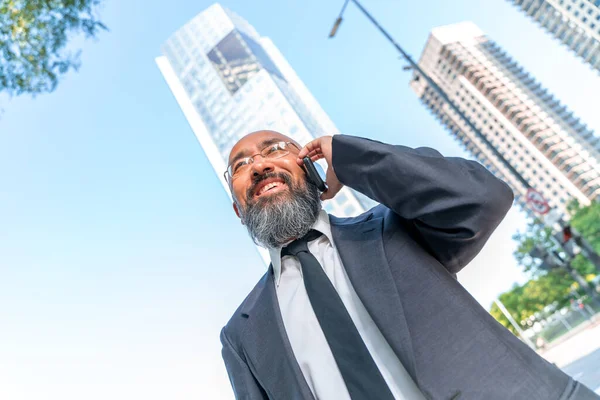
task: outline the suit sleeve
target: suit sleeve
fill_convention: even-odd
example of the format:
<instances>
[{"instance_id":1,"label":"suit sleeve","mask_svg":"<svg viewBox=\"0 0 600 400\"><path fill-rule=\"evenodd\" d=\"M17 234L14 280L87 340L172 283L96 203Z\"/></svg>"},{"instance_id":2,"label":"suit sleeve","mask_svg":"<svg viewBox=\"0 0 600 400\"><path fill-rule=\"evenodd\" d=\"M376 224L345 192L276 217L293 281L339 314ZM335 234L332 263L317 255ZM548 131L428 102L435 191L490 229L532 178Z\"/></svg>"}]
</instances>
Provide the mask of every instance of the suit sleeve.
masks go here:
<instances>
[{"instance_id":1,"label":"suit sleeve","mask_svg":"<svg viewBox=\"0 0 600 400\"><path fill-rule=\"evenodd\" d=\"M405 146L391 145L367 139L344 135L334 135L332 145L332 164L338 178L341 182L389 208L402 218L412 223L427 246L427 250L443 264L449 272L456 273L470 262L478 253L510 208L514 198L512 190L502 181L498 179L479 163L459 158L444 157L438 152L430 148L413 149Z\"/></svg>"},{"instance_id":2,"label":"suit sleeve","mask_svg":"<svg viewBox=\"0 0 600 400\"><path fill-rule=\"evenodd\" d=\"M256 379L250 370L247 364L236 351L226 334L225 329L221 331L220 338L223 346L222 351L222 355L234 393L236 400L268 400L268 396L260 386Z\"/></svg>"}]
</instances>

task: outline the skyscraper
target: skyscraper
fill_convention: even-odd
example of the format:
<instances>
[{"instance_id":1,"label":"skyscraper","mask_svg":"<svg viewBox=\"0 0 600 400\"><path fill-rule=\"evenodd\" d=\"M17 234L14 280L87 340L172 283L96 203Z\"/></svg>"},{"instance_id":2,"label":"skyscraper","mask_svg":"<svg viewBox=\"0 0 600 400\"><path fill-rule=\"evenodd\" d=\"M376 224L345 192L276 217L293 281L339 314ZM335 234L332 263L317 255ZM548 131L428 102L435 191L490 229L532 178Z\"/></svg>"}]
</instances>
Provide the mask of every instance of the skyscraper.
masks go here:
<instances>
[{"instance_id":1,"label":"skyscraper","mask_svg":"<svg viewBox=\"0 0 600 400\"><path fill-rule=\"evenodd\" d=\"M583 204L589 204L591 199L600 199L600 139L514 61L494 42L486 37L480 29L471 22L433 28L418 64L441 88L487 139L530 185L542 193L552 206L564 212L569 201L574 198ZM509 183L515 192L516 200L521 206L525 205L526 188L489 148L442 100L425 81L415 73L410 84L425 106L429 108L472 155L503 179Z\"/></svg>"},{"instance_id":2,"label":"skyscraper","mask_svg":"<svg viewBox=\"0 0 600 400\"><path fill-rule=\"evenodd\" d=\"M600 0L509 0L556 38L572 50L595 70L600 71Z\"/></svg>"},{"instance_id":3,"label":"skyscraper","mask_svg":"<svg viewBox=\"0 0 600 400\"><path fill-rule=\"evenodd\" d=\"M316 137L337 132L336 127L270 39L260 36L250 24L240 17L218 4L214 4L196 16L172 35L162 47L162 55L155 60L225 189L230 191L223 177L230 149L244 135L255 130L268 129L281 132L304 144ZM370 199L345 188L325 205L325 209L339 216L359 215L370 203Z\"/></svg>"}]
</instances>

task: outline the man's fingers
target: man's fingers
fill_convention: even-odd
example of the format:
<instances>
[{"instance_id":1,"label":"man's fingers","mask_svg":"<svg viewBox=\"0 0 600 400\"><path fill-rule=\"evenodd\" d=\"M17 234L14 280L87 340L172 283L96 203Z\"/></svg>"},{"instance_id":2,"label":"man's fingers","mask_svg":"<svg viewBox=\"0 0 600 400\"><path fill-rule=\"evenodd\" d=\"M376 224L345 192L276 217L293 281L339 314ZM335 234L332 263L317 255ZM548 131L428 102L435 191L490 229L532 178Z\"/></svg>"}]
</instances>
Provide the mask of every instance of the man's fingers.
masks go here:
<instances>
[{"instance_id":1,"label":"man's fingers","mask_svg":"<svg viewBox=\"0 0 600 400\"><path fill-rule=\"evenodd\" d=\"M316 161L324 157L321 148L312 146L309 148L308 146L310 145L306 145L301 151L298 155L298 157L297 161L299 165L302 165L302 161L305 157L309 157L312 161Z\"/></svg>"},{"instance_id":2,"label":"man's fingers","mask_svg":"<svg viewBox=\"0 0 600 400\"><path fill-rule=\"evenodd\" d=\"M320 198L322 201L330 199L334 197L330 194L333 192L329 191L326 191L321 194Z\"/></svg>"},{"instance_id":3,"label":"man's fingers","mask_svg":"<svg viewBox=\"0 0 600 400\"><path fill-rule=\"evenodd\" d=\"M329 186L327 190L321 194L320 199L323 200L328 200L333 198L339 193L343 186L344 185L338 185L334 184L330 186Z\"/></svg>"},{"instance_id":4,"label":"man's fingers","mask_svg":"<svg viewBox=\"0 0 600 400\"><path fill-rule=\"evenodd\" d=\"M311 153L313 153L320 149L320 144L321 138L318 138L313 140L304 146L300 151L298 155L299 158L301 159L305 157Z\"/></svg>"},{"instance_id":5,"label":"man's fingers","mask_svg":"<svg viewBox=\"0 0 600 400\"><path fill-rule=\"evenodd\" d=\"M311 141L302 148L298 154L297 163L302 167L302 158L309 157L312 161L316 161L324 158L328 159L330 152L331 136L324 136L318 138Z\"/></svg>"}]
</instances>

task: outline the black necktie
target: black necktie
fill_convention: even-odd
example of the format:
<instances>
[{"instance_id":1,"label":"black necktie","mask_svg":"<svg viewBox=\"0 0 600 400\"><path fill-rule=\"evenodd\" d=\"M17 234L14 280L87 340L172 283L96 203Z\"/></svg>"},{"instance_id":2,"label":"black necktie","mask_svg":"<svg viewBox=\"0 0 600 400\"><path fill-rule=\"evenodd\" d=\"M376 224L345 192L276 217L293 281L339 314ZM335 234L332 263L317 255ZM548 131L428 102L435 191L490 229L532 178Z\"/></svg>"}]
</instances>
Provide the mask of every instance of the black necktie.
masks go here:
<instances>
[{"instance_id":1,"label":"black necktie","mask_svg":"<svg viewBox=\"0 0 600 400\"><path fill-rule=\"evenodd\" d=\"M311 230L307 235L291 243L282 250L282 256L289 255L297 257L301 264L304 283L309 299L350 395L353 400L394 400L393 396L369 352L340 297L318 261L308 250L308 243L322 235L319 231Z\"/></svg>"}]
</instances>

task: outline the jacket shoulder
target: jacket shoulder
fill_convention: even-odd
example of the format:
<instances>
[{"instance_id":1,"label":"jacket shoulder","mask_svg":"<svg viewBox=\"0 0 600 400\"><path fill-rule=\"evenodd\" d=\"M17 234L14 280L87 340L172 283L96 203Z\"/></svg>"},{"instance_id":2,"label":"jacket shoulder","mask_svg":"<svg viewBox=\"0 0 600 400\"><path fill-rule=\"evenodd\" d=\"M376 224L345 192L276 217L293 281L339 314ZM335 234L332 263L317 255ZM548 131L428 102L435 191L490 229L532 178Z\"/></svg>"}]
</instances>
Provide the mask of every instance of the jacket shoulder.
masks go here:
<instances>
[{"instance_id":1,"label":"jacket shoulder","mask_svg":"<svg viewBox=\"0 0 600 400\"><path fill-rule=\"evenodd\" d=\"M383 205L379 204L374 207L368 210L357 216L351 217L338 217L332 214L329 214L330 218L330 222L335 225L349 225L370 220L374 218L381 218L385 217L390 210Z\"/></svg>"}]
</instances>

